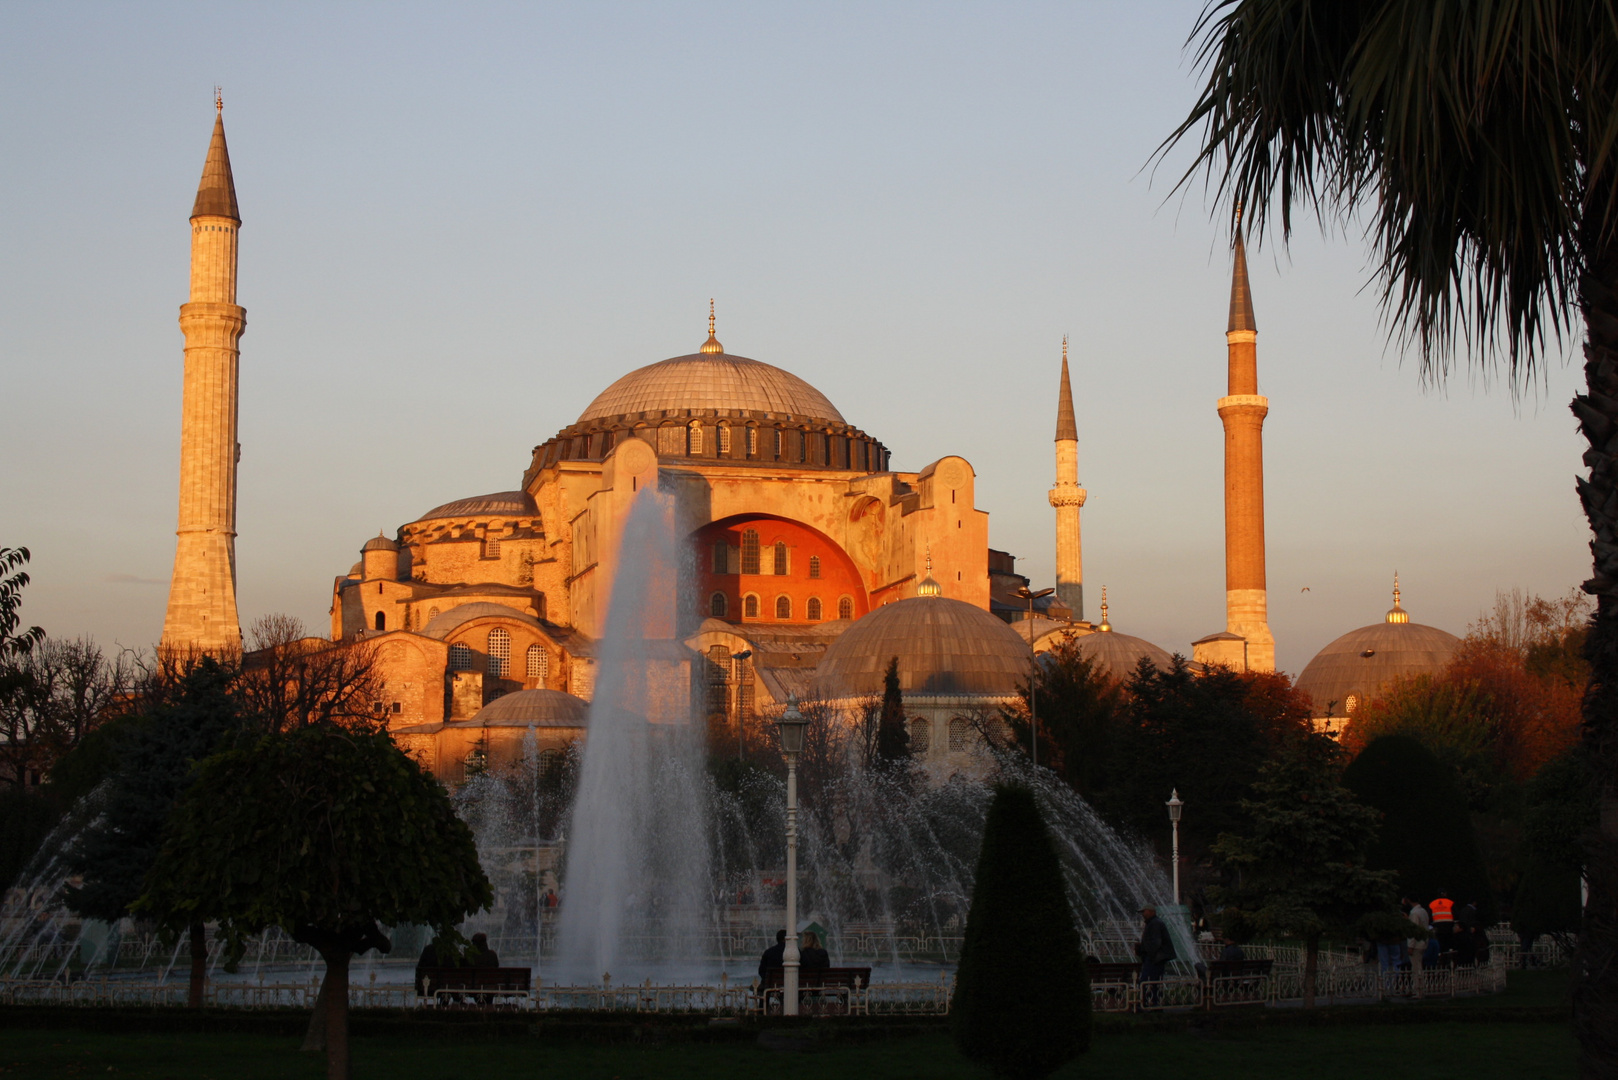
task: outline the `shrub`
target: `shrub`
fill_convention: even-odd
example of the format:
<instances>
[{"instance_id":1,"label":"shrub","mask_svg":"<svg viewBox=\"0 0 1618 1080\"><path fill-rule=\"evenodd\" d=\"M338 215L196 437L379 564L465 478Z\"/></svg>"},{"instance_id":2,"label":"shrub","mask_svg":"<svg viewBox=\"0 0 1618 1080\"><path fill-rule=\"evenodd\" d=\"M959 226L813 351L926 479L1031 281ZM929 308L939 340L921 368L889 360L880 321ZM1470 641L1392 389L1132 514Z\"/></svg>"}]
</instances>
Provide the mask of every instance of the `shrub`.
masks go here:
<instances>
[{"instance_id":1,"label":"shrub","mask_svg":"<svg viewBox=\"0 0 1618 1080\"><path fill-rule=\"evenodd\" d=\"M964 1056L1002 1077L1041 1078L1089 1048L1091 1028L1091 1003L1088 974L1056 851L1031 791L1021 786L999 785L987 815L951 1015L953 1037Z\"/></svg>"}]
</instances>

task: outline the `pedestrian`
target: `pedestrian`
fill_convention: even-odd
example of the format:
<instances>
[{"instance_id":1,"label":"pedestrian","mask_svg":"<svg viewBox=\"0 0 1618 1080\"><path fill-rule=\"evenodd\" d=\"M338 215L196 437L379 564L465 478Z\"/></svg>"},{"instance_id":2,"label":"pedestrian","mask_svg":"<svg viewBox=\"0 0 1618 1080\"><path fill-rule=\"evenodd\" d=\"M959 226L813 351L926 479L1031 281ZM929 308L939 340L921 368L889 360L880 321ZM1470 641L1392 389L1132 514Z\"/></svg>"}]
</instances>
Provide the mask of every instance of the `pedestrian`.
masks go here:
<instances>
[{"instance_id":1,"label":"pedestrian","mask_svg":"<svg viewBox=\"0 0 1618 1080\"><path fill-rule=\"evenodd\" d=\"M1432 900L1430 905L1431 911L1432 928L1438 940L1440 952L1450 952L1453 946L1454 918L1454 905L1445 892L1441 890L1436 898Z\"/></svg>"},{"instance_id":2,"label":"pedestrian","mask_svg":"<svg viewBox=\"0 0 1618 1080\"><path fill-rule=\"evenodd\" d=\"M769 979L768 973L773 970L780 971L783 967L786 930L777 930L776 943L764 951L758 969L758 974L761 982L767 983Z\"/></svg>"},{"instance_id":3,"label":"pedestrian","mask_svg":"<svg viewBox=\"0 0 1618 1080\"><path fill-rule=\"evenodd\" d=\"M1168 927L1157 915L1155 906L1149 905L1142 908L1140 912L1143 919L1143 929L1141 939L1134 949L1141 962L1140 982L1142 987L1142 1005L1153 1008L1161 1001L1162 983L1168 964L1177 957Z\"/></svg>"}]
</instances>

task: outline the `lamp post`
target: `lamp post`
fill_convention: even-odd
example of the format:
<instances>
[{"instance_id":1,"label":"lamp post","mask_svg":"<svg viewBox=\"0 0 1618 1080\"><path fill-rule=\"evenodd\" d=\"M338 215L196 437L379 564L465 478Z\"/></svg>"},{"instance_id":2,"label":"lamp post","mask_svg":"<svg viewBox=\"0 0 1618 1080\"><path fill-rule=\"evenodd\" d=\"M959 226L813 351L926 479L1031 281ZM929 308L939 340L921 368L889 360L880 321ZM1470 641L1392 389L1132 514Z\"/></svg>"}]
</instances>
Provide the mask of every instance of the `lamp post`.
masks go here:
<instances>
[{"instance_id":1,"label":"lamp post","mask_svg":"<svg viewBox=\"0 0 1618 1080\"><path fill-rule=\"evenodd\" d=\"M730 655L734 663L733 672L737 683L736 698L736 712L738 723L738 760L745 760L745 734L746 712L741 683L745 670L742 663L752 656L751 650L743 650Z\"/></svg>"},{"instance_id":2,"label":"lamp post","mask_svg":"<svg viewBox=\"0 0 1618 1080\"><path fill-rule=\"evenodd\" d=\"M1037 679L1038 667L1037 654L1033 653L1034 639L1032 621L1034 617L1034 600L1052 594L1055 590L1050 588L1033 592L1025 586L1016 590L1013 595L1028 600L1029 645L1033 657L1030 680L1031 744L1031 763L1037 768Z\"/></svg>"},{"instance_id":3,"label":"lamp post","mask_svg":"<svg viewBox=\"0 0 1618 1080\"><path fill-rule=\"evenodd\" d=\"M799 967L800 957L797 937L797 823L796 761L804 743L804 730L808 722L798 709L797 698L789 697L786 710L778 720L780 744L787 767L787 793L786 843L787 859L786 905L786 934L783 953L783 1014L796 1017L799 1011Z\"/></svg>"},{"instance_id":4,"label":"lamp post","mask_svg":"<svg viewBox=\"0 0 1618 1080\"><path fill-rule=\"evenodd\" d=\"M1177 789L1171 789L1171 799L1166 802L1172 828L1172 856L1173 864L1172 875L1174 903L1180 905L1180 872L1178 856L1178 830L1184 803L1178 796Z\"/></svg>"}]
</instances>

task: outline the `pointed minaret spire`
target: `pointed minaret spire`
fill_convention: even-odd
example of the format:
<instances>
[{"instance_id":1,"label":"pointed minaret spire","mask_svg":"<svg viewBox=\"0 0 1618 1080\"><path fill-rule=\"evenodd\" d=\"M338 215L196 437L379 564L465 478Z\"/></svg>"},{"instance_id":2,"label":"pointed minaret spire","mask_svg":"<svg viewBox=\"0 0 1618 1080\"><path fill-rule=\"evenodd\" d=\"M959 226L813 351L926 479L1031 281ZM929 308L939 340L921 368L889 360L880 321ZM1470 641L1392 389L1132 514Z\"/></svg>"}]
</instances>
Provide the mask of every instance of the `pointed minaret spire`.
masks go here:
<instances>
[{"instance_id":1,"label":"pointed minaret spire","mask_svg":"<svg viewBox=\"0 0 1618 1080\"><path fill-rule=\"evenodd\" d=\"M1236 228L1234 242L1234 262L1227 332L1238 331L1256 331L1256 327L1241 224L1242 210L1238 205L1236 212Z\"/></svg>"},{"instance_id":2,"label":"pointed minaret spire","mask_svg":"<svg viewBox=\"0 0 1618 1080\"><path fill-rule=\"evenodd\" d=\"M1238 206L1234 244L1229 327L1227 331L1227 395L1219 399L1217 409L1224 429L1225 465L1225 532L1227 625L1225 631L1194 642L1193 659L1206 663L1216 663L1239 670L1274 671L1275 642L1267 621L1267 602L1262 432L1269 401L1259 393L1256 362L1256 330Z\"/></svg>"},{"instance_id":3,"label":"pointed minaret spire","mask_svg":"<svg viewBox=\"0 0 1618 1080\"><path fill-rule=\"evenodd\" d=\"M180 310L180 326L185 337L177 549L160 650L170 653L229 653L241 649L234 554L236 522L239 339L245 328L245 310L236 304L237 246L240 222L222 120L222 98L216 89L216 120L192 216L190 297Z\"/></svg>"},{"instance_id":4,"label":"pointed minaret spire","mask_svg":"<svg viewBox=\"0 0 1618 1080\"><path fill-rule=\"evenodd\" d=\"M1077 441L1078 437L1073 402L1068 360L1068 337L1064 334L1062 350L1062 363L1059 394L1056 441Z\"/></svg>"},{"instance_id":5,"label":"pointed minaret spire","mask_svg":"<svg viewBox=\"0 0 1618 1080\"><path fill-rule=\"evenodd\" d=\"M1078 483L1077 455L1078 439L1068 364L1068 339L1064 335L1055 444L1056 455L1056 483L1049 493L1049 501L1056 513L1056 594L1059 601L1071 610L1074 621L1083 621L1083 589L1080 511L1088 494Z\"/></svg>"}]
</instances>

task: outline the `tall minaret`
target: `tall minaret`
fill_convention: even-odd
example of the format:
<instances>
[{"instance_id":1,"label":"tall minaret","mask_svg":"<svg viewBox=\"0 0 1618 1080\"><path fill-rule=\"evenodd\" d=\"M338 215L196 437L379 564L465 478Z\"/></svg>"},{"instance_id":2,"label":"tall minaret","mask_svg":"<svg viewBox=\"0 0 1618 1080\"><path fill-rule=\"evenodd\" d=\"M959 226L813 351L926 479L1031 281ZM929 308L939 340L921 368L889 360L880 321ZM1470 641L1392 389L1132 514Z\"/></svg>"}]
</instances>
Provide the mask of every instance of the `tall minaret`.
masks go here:
<instances>
[{"instance_id":1,"label":"tall minaret","mask_svg":"<svg viewBox=\"0 0 1618 1080\"><path fill-rule=\"evenodd\" d=\"M235 556L239 339L245 328L245 310L236 304L237 249L240 221L222 119L222 101L216 93L216 121L192 215L190 302L181 306L179 321L185 340L177 551L161 645L163 651L238 651L242 641L235 594Z\"/></svg>"},{"instance_id":2,"label":"tall minaret","mask_svg":"<svg viewBox=\"0 0 1618 1080\"><path fill-rule=\"evenodd\" d=\"M1228 394L1218 401L1218 413L1224 426L1227 633L1245 639L1244 664L1238 665L1257 672L1274 670L1274 640L1267 622L1262 426L1268 411L1268 399L1258 393L1256 362L1256 328L1238 208L1227 340L1228 358Z\"/></svg>"},{"instance_id":3,"label":"tall minaret","mask_svg":"<svg viewBox=\"0 0 1618 1080\"><path fill-rule=\"evenodd\" d=\"M1087 491L1078 485L1078 440L1068 365L1068 341L1064 335L1057 422L1055 439L1056 483L1049 493L1049 500L1056 513L1056 594L1058 599L1071 610L1074 621L1083 621L1083 588L1080 510L1086 499Z\"/></svg>"}]
</instances>

